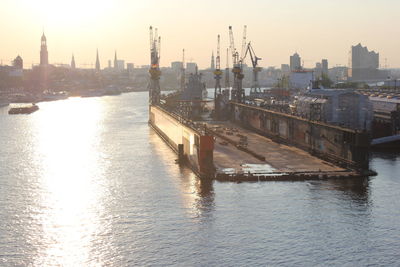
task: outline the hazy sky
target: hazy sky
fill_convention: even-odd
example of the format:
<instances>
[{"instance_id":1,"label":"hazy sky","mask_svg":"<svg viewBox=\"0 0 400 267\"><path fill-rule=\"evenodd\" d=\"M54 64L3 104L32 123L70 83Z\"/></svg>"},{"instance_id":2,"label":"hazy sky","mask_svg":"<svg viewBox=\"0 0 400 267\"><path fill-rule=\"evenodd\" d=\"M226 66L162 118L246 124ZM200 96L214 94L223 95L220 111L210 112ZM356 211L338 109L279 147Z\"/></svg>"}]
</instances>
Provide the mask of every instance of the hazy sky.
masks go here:
<instances>
[{"instance_id":1,"label":"hazy sky","mask_svg":"<svg viewBox=\"0 0 400 267\"><path fill-rule=\"evenodd\" d=\"M372 50L379 52L382 68L387 57L388 67L400 67L400 0L218 0L145 0L0 0L0 59L7 65L18 53L22 56L26 67L39 62L40 38L44 27L47 38L50 63L69 63L74 52L77 66L88 67L95 62L96 47L99 51L102 67L106 66L108 59L113 59L115 49L120 59L140 65L149 64L149 25L157 26L162 37L161 66L167 66L172 61L182 59L181 50L185 47L187 61L195 61L202 67L209 67L211 52L216 49L216 36L221 33L222 67L226 64L226 48L228 44L228 26L233 25L236 46L240 48L243 28L247 24L247 39L251 41L258 56L262 58L261 66L278 66L282 63L288 63L290 55L297 51L304 61L305 67L311 67L323 58L328 58L330 66L347 65L350 46L360 42Z\"/></svg>"}]
</instances>

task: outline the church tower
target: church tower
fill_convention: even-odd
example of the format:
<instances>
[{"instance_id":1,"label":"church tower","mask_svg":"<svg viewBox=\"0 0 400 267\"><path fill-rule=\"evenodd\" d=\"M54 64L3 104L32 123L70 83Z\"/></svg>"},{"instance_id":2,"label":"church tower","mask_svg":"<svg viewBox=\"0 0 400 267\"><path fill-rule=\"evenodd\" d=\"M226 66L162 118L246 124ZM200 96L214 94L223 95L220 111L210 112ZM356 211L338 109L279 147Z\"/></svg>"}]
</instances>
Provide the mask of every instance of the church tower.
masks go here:
<instances>
[{"instance_id":1,"label":"church tower","mask_svg":"<svg viewBox=\"0 0 400 267\"><path fill-rule=\"evenodd\" d=\"M100 70L100 63L98 50L97 48L96 61L95 67L97 72L101 71Z\"/></svg>"},{"instance_id":2,"label":"church tower","mask_svg":"<svg viewBox=\"0 0 400 267\"><path fill-rule=\"evenodd\" d=\"M75 69L76 67L75 62L74 55L72 55L71 65L71 69Z\"/></svg>"},{"instance_id":3,"label":"church tower","mask_svg":"<svg viewBox=\"0 0 400 267\"><path fill-rule=\"evenodd\" d=\"M41 42L40 59L40 65L43 66L47 66L48 64L48 57L47 44L47 40L45 35L43 31L43 34L41 38Z\"/></svg>"}]
</instances>

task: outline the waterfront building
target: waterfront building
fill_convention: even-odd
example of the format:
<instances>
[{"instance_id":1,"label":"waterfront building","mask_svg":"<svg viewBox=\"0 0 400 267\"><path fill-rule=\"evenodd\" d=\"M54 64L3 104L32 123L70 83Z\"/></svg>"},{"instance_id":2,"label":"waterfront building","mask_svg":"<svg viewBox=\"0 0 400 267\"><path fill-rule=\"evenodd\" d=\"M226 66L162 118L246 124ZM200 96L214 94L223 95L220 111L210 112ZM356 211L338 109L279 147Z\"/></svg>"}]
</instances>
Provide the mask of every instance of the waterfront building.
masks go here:
<instances>
[{"instance_id":1,"label":"waterfront building","mask_svg":"<svg viewBox=\"0 0 400 267\"><path fill-rule=\"evenodd\" d=\"M363 47L360 43L357 45L351 47L349 59L349 63L348 76L350 80L355 81L371 81L385 79L387 76L387 72L379 69L379 54L374 51L369 51L367 47Z\"/></svg>"},{"instance_id":2,"label":"waterfront building","mask_svg":"<svg viewBox=\"0 0 400 267\"><path fill-rule=\"evenodd\" d=\"M290 70L293 71L301 69L301 59L297 52L294 55L290 56Z\"/></svg>"}]
</instances>

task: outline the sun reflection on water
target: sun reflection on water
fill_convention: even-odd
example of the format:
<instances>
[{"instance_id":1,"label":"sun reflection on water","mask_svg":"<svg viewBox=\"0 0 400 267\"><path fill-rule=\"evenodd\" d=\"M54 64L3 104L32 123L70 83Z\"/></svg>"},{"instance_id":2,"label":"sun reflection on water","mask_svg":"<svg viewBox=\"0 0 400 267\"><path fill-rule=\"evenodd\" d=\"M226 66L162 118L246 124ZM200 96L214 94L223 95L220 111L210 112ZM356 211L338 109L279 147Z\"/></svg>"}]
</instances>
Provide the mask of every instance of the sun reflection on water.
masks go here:
<instances>
[{"instance_id":1,"label":"sun reflection on water","mask_svg":"<svg viewBox=\"0 0 400 267\"><path fill-rule=\"evenodd\" d=\"M36 163L41 166L41 175L40 180L42 192L39 202L45 212L37 219L42 227L42 237L45 249L38 254L35 264L39 266L48 265L78 266L89 262L91 251L92 239L103 231L105 226L100 222L102 213L101 198L103 193L106 189L104 175L106 164L102 159L102 154L100 149L102 109L101 102L93 99L71 99L67 101L60 101L55 105L51 103L43 103L40 114L37 118L36 125L36 139L37 148Z\"/></svg>"}]
</instances>

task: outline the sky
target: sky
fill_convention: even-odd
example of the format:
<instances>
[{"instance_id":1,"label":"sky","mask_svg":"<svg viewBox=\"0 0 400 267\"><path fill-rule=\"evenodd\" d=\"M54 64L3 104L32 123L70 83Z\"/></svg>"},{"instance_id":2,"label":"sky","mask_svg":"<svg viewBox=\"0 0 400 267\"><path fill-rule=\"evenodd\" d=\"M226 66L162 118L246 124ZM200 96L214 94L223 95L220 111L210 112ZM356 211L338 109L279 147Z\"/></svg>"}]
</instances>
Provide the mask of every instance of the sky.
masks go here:
<instances>
[{"instance_id":1,"label":"sky","mask_svg":"<svg viewBox=\"0 0 400 267\"><path fill-rule=\"evenodd\" d=\"M289 56L295 52L299 53L306 67L312 67L323 58L328 59L330 67L339 65L347 67L350 47L359 43L380 53L380 63L382 67L400 67L400 0L394 0L223 0L141 0L0 0L0 59L3 65L9 64L19 54L24 60L25 69L39 62L40 38L44 29L47 39L50 63L70 63L72 54L74 54L77 66L90 68L95 62L96 50L98 48L102 67L106 67L108 59L113 59L115 49L119 58L137 65L149 65L149 25L157 27L162 39L161 48L161 66L169 66L171 61L179 61L182 57L182 48L186 50L186 61L199 63L200 68L209 67L212 50L216 53L217 35L221 34L221 66L226 67L226 49L229 45L228 26L232 25L235 37L235 44L237 48L241 47L243 26L247 24L247 40L251 41L262 67L289 64Z\"/></svg>"}]
</instances>

